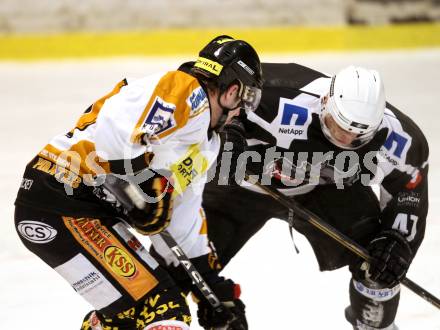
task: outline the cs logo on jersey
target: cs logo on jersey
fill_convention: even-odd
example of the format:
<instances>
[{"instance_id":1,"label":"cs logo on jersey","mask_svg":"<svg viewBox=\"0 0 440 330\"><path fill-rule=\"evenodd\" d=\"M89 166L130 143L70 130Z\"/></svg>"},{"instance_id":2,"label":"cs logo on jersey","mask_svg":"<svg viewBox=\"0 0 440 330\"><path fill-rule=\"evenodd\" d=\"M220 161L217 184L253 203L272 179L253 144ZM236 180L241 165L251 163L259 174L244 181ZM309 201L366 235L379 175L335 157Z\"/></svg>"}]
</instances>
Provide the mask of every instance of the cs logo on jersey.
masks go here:
<instances>
[{"instance_id":1,"label":"cs logo on jersey","mask_svg":"<svg viewBox=\"0 0 440 330\"><path fill-rule=\"evenodd\" d=\"M40 222L36 221L26 220L27 221L22 221L18 223L17 229L21 236L25 238L25 239L34 243L41 244L47 243L51 241L55 238L57 234L57 230L47 224Z\"/></svg>"}]
</instances>

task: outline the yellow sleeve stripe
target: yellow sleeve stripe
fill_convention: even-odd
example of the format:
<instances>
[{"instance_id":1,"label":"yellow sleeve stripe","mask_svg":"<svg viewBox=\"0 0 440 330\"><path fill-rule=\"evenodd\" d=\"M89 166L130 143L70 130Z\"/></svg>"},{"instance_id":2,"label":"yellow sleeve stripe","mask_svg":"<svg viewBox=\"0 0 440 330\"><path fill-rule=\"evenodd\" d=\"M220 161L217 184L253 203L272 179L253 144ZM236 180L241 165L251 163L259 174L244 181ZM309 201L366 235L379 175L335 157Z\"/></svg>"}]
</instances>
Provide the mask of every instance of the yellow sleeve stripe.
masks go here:
<instances>
[{"instance_id":1,"label":"yellow sleeve stripe","mask_svg":"<svg viewBox=\"0 0 440 330\"><path fill-rule=\"evenodd\" d=\"M199 212L202 219L202 224L200 229L199 234L203 235L207 235L208 233L208 227L205 213L203 208L200 208Z\"/></svg>"},{"instance_id":2,"label":"yellow sleeve stripe","mask_svg":"<svg viewBox=\"0 0 440 330\"><path fill-rule=\"evenodd\" d=\"M77 122L75 128L70 131L70 134L74 134L74 129L84 130L90 125L95 123L98 115L105 101L112 96L118 93L123 86L127 85L127 81L124 79L116 85L112 91L95 102L91 106L80 118Z\"/></svg>"},{"instance_id":3,"label":"yellow sleeve stripe","mask_svg":"<svg viewBox=\"0 0 440 330\"><path fill-rule=\"evenodd\" d=\"M209 104L208 102L206 103L202 106L195 112L192 112L189 117L189 118L193 118L199 115L207 110L209 110Z\"/></svg>"},{"instance_id":4,"label":"yellow sleeve stripe","mask_svg":"<svg viewBox=\"0 0 440 330\"><path fill-rule=\"evenodd\" d=\"M40 151L39 156L57 164L58 166L66 168L78 175L82 176L85 174L89 174L93 175L109 173L110 171L110 166L107 160L102 159L97 156L94 143L84 140L82 140L77 143L72 145L68 150L60 150L50 144L46 145L44 149Z\"/></svg>"}]
</instances>

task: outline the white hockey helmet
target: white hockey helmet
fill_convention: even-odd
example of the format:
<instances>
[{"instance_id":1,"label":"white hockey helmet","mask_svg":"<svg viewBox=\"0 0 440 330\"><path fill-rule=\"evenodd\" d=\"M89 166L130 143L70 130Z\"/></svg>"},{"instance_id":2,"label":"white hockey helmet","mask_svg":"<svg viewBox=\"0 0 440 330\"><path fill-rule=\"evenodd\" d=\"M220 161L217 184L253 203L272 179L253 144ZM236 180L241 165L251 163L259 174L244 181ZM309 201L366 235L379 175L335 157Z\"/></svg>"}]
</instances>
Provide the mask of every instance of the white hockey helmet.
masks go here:
<instances>
[{"instance_id":1,"label":"white hockey helmet","mask_svg":"<svg viewBox=\"0 0 440 330\"><path fill-rule=\"evenodd\" d=\"M374 70L370 70L360 67L349 66L341 71L332 78L328 98L323 104L323 108L321 114L321 124L324 134L331 142L340 147L346 149L356 149L361 147L367 143L373 138L379 127L383 118L385 107L385 94L382 80L378 72ZM339 127L346 131L357 135L350 145L341 145L332 135L326 124L325 119L329 114Z\"/></svg>"}]
</instances>

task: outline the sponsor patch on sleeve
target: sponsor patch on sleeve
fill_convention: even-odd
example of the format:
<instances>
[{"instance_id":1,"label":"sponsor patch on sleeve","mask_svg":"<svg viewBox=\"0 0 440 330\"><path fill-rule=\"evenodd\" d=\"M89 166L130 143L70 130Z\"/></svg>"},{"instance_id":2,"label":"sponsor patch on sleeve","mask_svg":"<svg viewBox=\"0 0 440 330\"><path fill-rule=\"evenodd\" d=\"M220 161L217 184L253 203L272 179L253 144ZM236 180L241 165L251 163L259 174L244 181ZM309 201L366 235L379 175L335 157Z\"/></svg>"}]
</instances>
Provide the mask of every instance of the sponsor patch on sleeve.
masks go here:
<instances>
[{"instance_id":1,"label":"sponsor patch on sleeve","mask_svg":"<svg viewBox=\"0 0 440 330\"><path fill-rule=\"evenodd\" d=\"M186 100L187 104L191 110L190 111L190 117L194 117L198 115L208 109L209 105L208 98L205 92L202 87L197 87Z\"/></svg>"},{"instance_id":2,"label":"sponsor patch on sleeve","mask_svg":"<svg viewBox=\"0 0 440 330\"><path fill-rule=\"evenodd\" d=\"M165 101L157 95L155 100L149 110L147 116L140 129L144 133L148 135L156 135L170 129L175 126L175 122L173 118L173 114L176 108L176 105Z\"/></svg>"}]
</instances>

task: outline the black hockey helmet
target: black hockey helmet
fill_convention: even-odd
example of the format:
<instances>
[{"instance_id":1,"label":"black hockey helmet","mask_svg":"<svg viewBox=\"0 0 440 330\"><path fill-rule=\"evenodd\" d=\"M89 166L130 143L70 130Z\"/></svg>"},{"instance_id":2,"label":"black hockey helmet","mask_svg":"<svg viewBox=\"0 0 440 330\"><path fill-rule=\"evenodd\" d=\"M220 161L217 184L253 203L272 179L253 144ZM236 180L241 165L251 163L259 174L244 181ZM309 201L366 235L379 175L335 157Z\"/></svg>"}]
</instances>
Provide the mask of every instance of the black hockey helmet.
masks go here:
<instances>
[{"instance_id":1,"label":"black hockey helmet","mask_svg":"<svg viewBox=\"0 0 440 330\"><path fill-rule=\"evenodd\" d=\"M209 81L215 82L222 93L232 84L238 82L240 86L240 91L239 95L243 102L243 107L248 110L255 110L258 105L261 98L261 89L263 84L261 63L257 54L253 47L243 40L236 40L226 35L222 35L215 38L211 41L199 52L199 56L192 69L194 73L202 75Z\"/></svg>"}]
</instances>

